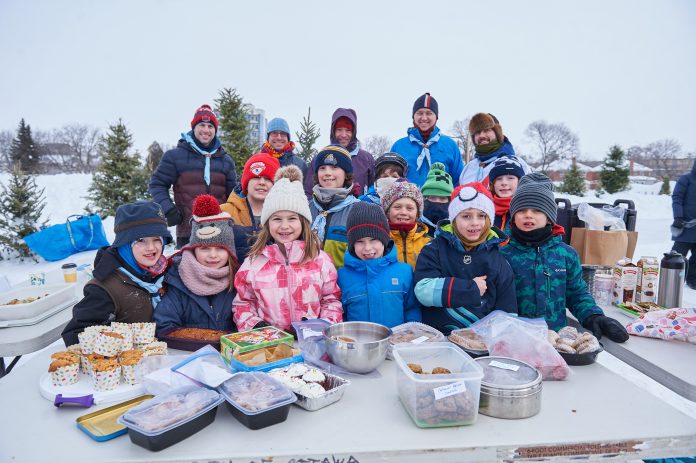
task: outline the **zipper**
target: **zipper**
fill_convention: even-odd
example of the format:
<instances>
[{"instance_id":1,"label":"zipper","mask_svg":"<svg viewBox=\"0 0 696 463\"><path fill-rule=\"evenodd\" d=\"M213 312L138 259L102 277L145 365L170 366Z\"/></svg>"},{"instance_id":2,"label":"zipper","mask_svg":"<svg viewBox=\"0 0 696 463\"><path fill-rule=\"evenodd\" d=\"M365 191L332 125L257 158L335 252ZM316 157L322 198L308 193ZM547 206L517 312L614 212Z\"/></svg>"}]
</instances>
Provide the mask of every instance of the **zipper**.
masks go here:
<instances>
[{"instance_id":1,"label":"zipper","mask_svg":"<svg viewBox=\"0 0 696 463\"><path fill-rule=\"evenodd\" d=\"M331 214L327 212L323 212L321 213L325 216L326 220L324 231L324 242L327 240L328 236L328 231L330 223L330 219ZM324 243L322 243L322 250L324 247Z\"/></svg>"},{"instance_id":2,"label":"zipper","mask_svg":"<svg viewBox=\"0 0 696 463\"><path fill-rule=\"evenodd\" d=\"M404 263L408 263L407 256L407 239L406 241L407 235L402 231L401 230L400 234L402 238L403 246L403 261Z\"/></svg>"}]
</instances>

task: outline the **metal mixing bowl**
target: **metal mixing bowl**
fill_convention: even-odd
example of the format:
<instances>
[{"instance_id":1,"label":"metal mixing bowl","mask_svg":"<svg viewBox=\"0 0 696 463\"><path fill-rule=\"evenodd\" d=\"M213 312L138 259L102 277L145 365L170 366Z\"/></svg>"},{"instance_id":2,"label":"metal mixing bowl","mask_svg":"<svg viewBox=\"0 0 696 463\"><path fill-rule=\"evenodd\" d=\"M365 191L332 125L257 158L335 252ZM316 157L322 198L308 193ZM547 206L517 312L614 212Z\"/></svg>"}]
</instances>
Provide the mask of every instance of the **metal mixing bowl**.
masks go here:
<instances>
[{"instance_id":1,"label":"metal mixing bowl","mask_svg":"<svg viewBox=\"0 0 696 463\"><path fill-rule=\"evenodd\" d=\"M325 328L323 332L326 343L327 352L335 365L356 373L367 373L375 369L385 360L389 344L389 338L392 334L392 330L385 326L370 322L343 322Z\"/></svg>"}]
</instances>

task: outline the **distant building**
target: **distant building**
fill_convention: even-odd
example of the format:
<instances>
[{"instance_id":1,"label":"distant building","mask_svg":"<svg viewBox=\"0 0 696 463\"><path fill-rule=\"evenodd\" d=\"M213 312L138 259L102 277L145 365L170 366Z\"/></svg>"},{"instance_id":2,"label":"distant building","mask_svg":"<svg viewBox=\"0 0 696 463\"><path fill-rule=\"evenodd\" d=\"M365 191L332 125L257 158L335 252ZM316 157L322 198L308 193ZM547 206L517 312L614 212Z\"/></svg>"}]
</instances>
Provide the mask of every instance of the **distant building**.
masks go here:
<instances>
[{"instance_id":1,"label":"distant building","mask_svg":"<svg viewBox=\"0 0 696 463\"><path fill-rule=\"evenodd\" d=\"M567 172L575 161L578 168L584 175L590 189L595 189L598 187L600 174L602 170L603 161L583 161L568 159L560 159L549 163L546 167L545 172L553 182L562 182ZM634 183L645 183L650 184L655 182L655 171L651 168L631 160L626 162L624 166L629 168L629 176ZM538 166L535 170L539 170Z\"/></svg>"},{"instance_id":2,"label":"distant building","mask_svg":"<svg viewBox=\"0 0 696 463\"><path fill-rule=\"evenodd\" d=\"M267 121L265 117L265 110L255 107L251 104L246 104L245 107L247 120L249 124L250 133L249 134L249 141L256 146L261 146L266 140Z\"/></svg>"}]
</instances>

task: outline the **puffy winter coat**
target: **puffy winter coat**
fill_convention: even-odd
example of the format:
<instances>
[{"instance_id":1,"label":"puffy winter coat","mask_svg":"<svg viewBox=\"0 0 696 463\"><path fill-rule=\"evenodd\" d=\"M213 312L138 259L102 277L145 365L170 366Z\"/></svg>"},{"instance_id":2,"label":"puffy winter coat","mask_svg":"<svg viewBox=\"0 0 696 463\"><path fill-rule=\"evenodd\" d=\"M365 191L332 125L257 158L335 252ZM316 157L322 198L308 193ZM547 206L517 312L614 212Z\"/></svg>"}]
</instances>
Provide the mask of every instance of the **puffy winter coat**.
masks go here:
<instances>
[{"instance_id":1,"label":"puffy winter coat","mask_svg":"<svg viewBox=\"0 0 696 463\"><path fill-rule=\"evenodd\" d=\"M397 253L397 257L399 261L410 265L415 270L418 257L424 246L433 239L428 234L429 230L427 226L416 222L416 226L408 232L403 232L395 230L390 230L390 238L394 241Z\"/></svg>"},{"instance_id":2,"label":"puffy winter coat","mask_svg":"<svg viewBox=\"0 0 696 463\"><path fill-rule=\"evenodd\" d=\"M219 147L210 158L210 186L204 181L205 157L193 149L190 143L183 139L179 140L177 147L165 152L157 168L150 179L149 192L155 202L159 203L166 215L176 206L182 215L182 220L176 229L176 236L189 238L191 230L190 220L193 200L200 194L211 194L221 203L225 202L237 183L234 161L228 156L216 137L214 143ZM173 184L174 200L170 197L169 190Z\"/></svg>"},{"instance_id":3,"label":"puffy winter coat","mask_svg":"<svg viewBox=\"0 0 696 463\"><path fill-rule=\"evenodd\" d=\"M267 245L262 254L254 258L247 258L236 274L235 279L236 296L233 303L233 317L238 329L242 331L250 329L260 321L264 321L286 331L293 320L321 318L333 323L342 321L341 293L337 283L337 273L330 257L321 250L316 258L307 262L301 262L305 243L301 241L294 241L286 245L287 259L276 244Z\"/></svg>"},{"instance_id":4,"label":"puffy winter coat","mask_svg":"<svg viewBox=\"0 0 696 463\"><path fill-rule=\"evenodd\" d=\"M431 145L429 149L431 160L431 164L438 162L443 163L446 167L447 172L451 175L455 187L458 186L458 180L463 168L463 163L459 149L455 141L449 137L441 134L439 141ZM416 169L417 163L417 158L421 154L422 148L418 143L410 141L409 135L396 141L390 150L399 154L406 159L408 166L406 178L420 187L425 183L427 175L430 169L428 162L424 160L420 169ZM406 132L421 141L423 141L418 128L412 127ZM435 127L431 135L432 137L441 132L439 128Z\"/></svg>"},{"instance_id":5,"label":"puffy winter coat","mask_svg":"<svg viewBox=\"0 0 696 463\"><path fill-rule=\"evenodd\" d=\"M232 318L232 304L235 294L234 289L209 296L199 296L190 291L183 282L179 273L179 266L181 259L180 255L174 257L165 277L166 292L154 311L154 320L157 325L157 335L165 329L173 327L188 327L212 329L231 332L235 330Z\"/></svg>"},{"instance_id":6,"label":"puffy winter coat","mask_svg":"<svg viewBox=\"0 0 696 463\"><path fill-rule=\"evenodd\" d=\"M498 229L493 228L486 241L470 251L466 251L461 242L452 232L452 225L445 221L441 221L434 239L423 248L417 262L414 278L416 282L415 291L416 296L423 306L422 313L423 322L447 334L455 329L469 326L476 321L496 309L517 314L517 306L512 268L499 251L499 245L507 240L507 236ZM487 275L486 283L487 289L482 297L473 278Z\"/></svg>"},{"instance_id":7,"label":"puffy winter coat","mask_svg":"<svg viewBox=\"0 0 696 463\"><path fill-rule=\"evenodd\" d=\"M341 289L344 314L344 319L348 321L369 321L392 327L408 321L421 321L420 305L415 297L413 289L413 270L406 264L397 261L395 245L390 243L383 257L374 259L361 260L346 251L344 267L338 270L338 284Z\"/></svg>"},{"instance_id":8,"label":"puffy winter coat","mask_svg":"<svg viewBox=\"0 0 696 463\"><path fill-rule=\"evenodd\" d=\"M676 183L672 196L673 217L682 219L687 222L696 219L696 162L695 162L690 173L681 176ZM692 243L696 243L696 226L689 228L685 228L675 241Z\"/></svg>"},{"instance_id":9,"label":"puffy winter coat","mask_svg":"<svg viewBox=\"0 0 696 463\"><path fill-rule=\"evenodd\" d=\"M474 158L466 164L459 178L459 184L464 184L472 182L481 182L484 186L488 186L489 182L488 175L496 160L501 157L515 157L515 153L514 148L506 136L502 145L498 150L488 154L476 153ZM521 164L525 174L530 172L530 168L522 158L516 157L516 158Z\"/></svg>"},{"instance_id":10,"label":"puffy winter coat","mask_svg":"<svg viewBox=\"0 0 696 463\"><path fill-rule=\"evenodd\" d=\"M501 248L501 253L508 261L513 269L518 310L520 316L545 319L550 329L558 330L567 325L566 307L581 323L590 315L603 313L590 294L582 277L582 270L576 251L562 241L562 236L556 234L550 240L538 247L527 246L512 238L508 244ZM559 229L555 228L553 233L559 233Z\"/></svg>"},{"instance_id":11,"label":"puffy winter coat","mask_svg":"<svg viewBox=\"0 0 696 463\"><path fill-rule=\"evenodd\" d=\"M324 233L323 250L331 257L336 268L337 269L343 266L343 261L347 245L347 237L346 224L348 215L353 205L349 205L338 211L328 214L326 218L326 224ZM317 201L314 199L309 201L311 215L313 221L320 214L324 213ZM325 208L328 210L345 200L356 199L349 196L348 198L336 198Z\"/></svg>"},{"instance_id":12,"label":"puffy winter coat","mask_svg":"<svg viewBox=\"0 0 696 463\"><path fill-rule=\"evenodd\" d=\"M246 197L242 196L235 191L233 191L228 197L226 202L222 203L220 206L222 211L227 212L232 218L237 225L244 226L250 226L254 225L253 217L248 203Z\"/></svg>"}]
</instances>

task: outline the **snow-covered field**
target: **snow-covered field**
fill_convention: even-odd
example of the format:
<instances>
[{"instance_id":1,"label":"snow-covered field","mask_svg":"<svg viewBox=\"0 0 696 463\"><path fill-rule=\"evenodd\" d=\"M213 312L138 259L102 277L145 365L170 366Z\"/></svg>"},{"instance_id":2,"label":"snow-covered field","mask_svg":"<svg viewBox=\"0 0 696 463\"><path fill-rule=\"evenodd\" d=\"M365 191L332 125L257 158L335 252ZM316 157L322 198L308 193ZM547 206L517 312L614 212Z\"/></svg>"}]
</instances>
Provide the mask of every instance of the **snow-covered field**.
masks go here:
<instances>
[{"instance_id":1,"label":"snow-covered field","mask_svg":"<svg viewBox=\"0 0 696 463\"><path fill-rule=\"evenodd\" d=\"M647 256L656 256L661 259L662 253L670 251L672 244L670 237L669 226L672 222L671 197L657 194L660 188L660 182L653 185L633 185L630 190L613 195L605 194L598 198L591 191L584 198L560 194L556 196L569 198L573 204L580 202L600 202L612 204L616 199L630 199L635 203L637 214L636 231L640 232L634 257ZM50 176L39 176L36 183L45 190L46 205L43 216L52 224L64 222L69 215L82 213L88 201L87 192L91 179L91 174L62 174ZM609 354L599 355L601 363L623 375L696 419L696 403L688 401L641 374ZM59 269L63 262L46 262L42 260L38 263L30 262L7 261L0 261L0 281L5 277L10 284L16 284L26 281L30 273ZM696 291L685 287L684 296L684 305L696 306ZM113 240L113 218L108 218L103 222L109 241ZM85 262L91 261L94 251L79 254L70 259ZM7 185L8 175L0 172L0 183ZM22 362L31 356L24 356Z\"/></svg>"}]
</instances>

